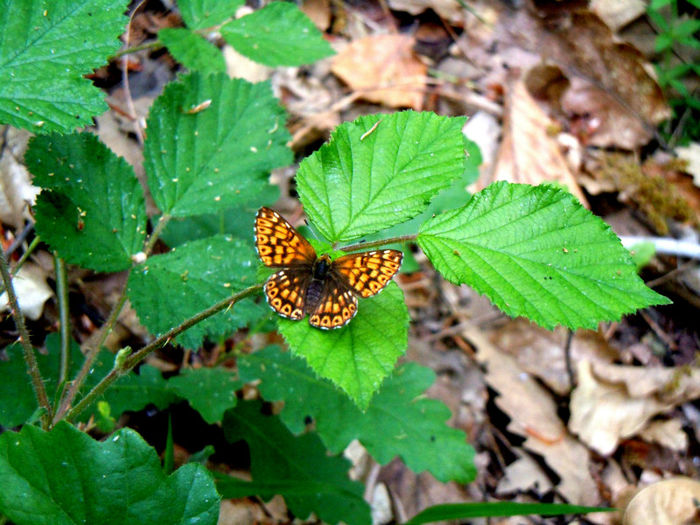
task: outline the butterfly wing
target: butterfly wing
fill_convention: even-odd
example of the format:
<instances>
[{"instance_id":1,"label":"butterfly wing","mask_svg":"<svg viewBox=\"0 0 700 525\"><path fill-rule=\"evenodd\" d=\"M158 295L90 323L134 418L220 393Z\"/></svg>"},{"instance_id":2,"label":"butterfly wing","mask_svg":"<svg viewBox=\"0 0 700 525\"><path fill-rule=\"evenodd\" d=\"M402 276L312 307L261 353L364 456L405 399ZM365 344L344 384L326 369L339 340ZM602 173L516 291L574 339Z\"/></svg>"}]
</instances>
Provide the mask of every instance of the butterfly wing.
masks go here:
<instances>
[{"instance_id":1,"label":"butterfly wing","mask_svg":"<svg viewBox=\"0 0 700 525\"><path fill-rule=\"evenodd\" d=\"M257 213L255 223L255 244L258 255L264 264L269 267L288 267L302 264L309 267L316 260L316 253L312 246L278 213L266 207L261 207Z\"/></svg>"},{"instance_id":2,"label":"butterfly wing","mask_svg":"<svg viewBox=\"0 0 700 525\"><path fill-rule=\"evenodd\" d=\"M271 275L267 280L264 286L264 291L267 301L271 308L281 316L294 320L301 320L305 315L305 297L311 277L310 271L283 269Z\"/></svg>"},{"instance_id":3,"label":"butterfly wing","mask_svg":"<svg viewBox=\"0 0 700 525\"><path fill-rule=\"evenodd\" d=\"M333 261L331 270L347 282L347 286L360 296L366 298L377 294L383 289L399 270L403 256L402 251L388 249L386 250L372 251L346 255Z\"/></svg>"},{"instance_id":4,"label":"butterfly wing","mask_svg":"<svg viewBox=\"0 0 700 525\"><path fill-rule=\"evenodd\" d=\"M349 288L334 275L330 274L326 279L323 286L319 303L310 315L309 322L312 326L323 329L336 329L344 326L356 315L358 307L358 300Z\"/></svg>"}]
</instances>

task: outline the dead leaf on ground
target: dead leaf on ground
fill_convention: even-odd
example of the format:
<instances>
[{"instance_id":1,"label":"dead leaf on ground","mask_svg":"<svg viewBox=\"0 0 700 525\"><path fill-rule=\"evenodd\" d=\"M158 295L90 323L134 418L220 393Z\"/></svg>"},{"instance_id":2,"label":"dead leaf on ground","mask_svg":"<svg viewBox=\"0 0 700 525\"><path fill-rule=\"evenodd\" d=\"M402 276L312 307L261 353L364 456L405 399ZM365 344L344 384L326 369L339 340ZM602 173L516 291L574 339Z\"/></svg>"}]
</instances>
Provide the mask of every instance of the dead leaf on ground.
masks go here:
<instances>
[{"instance_id":1,"label":"dead leaf on ground","mask_svg":"<svg viewBox=\"0 0 700 525\"><path fill-rule=\"evenodd\" d=\"M304 0L302 4L301 9L321 32L325 32L330 27L331 17L331 9L329 0Z\"/></svg>"},{"instance_id":2,"label":"dead leaf on ground","mask_svg":"<svg viewBox=\"0 0 700 525\"><path fill-rule=\"evenodd\" d=\"M643 489L634 496L625 510L623 518L623 525L678 525L698 523L700 519L697 503L700 499L700 482L684 477L678 477L655 483Z\"/></svg>"},{"instance_id":3,"label":"dead leaf on ground","mask_svg":"<svg viewBox=\"0 0 700 525\"><path fill-rule=\"evenodd\" d=\"M35 264L27 261L19 270L12 281L15 293L20 309L26 317L33 320L37 320L41 317L44 303L54 294L46 282L47 275L42 268ZM9 308L7 292L3 292L0 296L0 313Z\"/></svg>"},{"instance_id":4,"label":"dead leaf on ground","mask_svg":"<svg viewBox=\"0 0 700 525\"><path fill-rule=\"evenodd\" d=\"M503 180L510 182L537 185L544 182L555 182L563 185L587 207L587 202L571 172L555 138L556 126L553 122L537 104L528 91L522 79L514 79L507 88L503 137L492 181L479 180L480 189L491 182Z\"/></svg>"},{"instance_id":5,"label":"dead leaf on ground","mask_svg":"<svg viewBox=\"0 0 700 525\"><path fill-rule=\"evenodd\" d=\"M32 206L40 189L31 183L31 177L22 161L31 133L8 126L0 129L0 158L0 221L20 229L23 225L25 220L30 218L28 206Z\"/></svg>"},{"instance_id":6,"label":"dead leaf on ground","mask_svg":"<svg viewBox=\"0 0 700 525\"><path fill-rule=\"evenodd\" d=\"M576 504L595 505L601 502L598 489L589 472L589 463L590 459L588 450L569 434L557 413L557 407L549 392L540 385L533 377L522 369L513 357L503 352L490 342L480 330L475 328L466 330L462 333L477 349L477 359L486 366L485 381L500 394L495 399L496 405L512 419L507 428L509 431L526 437L523 448L541 455L546 463L561 479L556 489L570 502Z\"/></svg>"},{"instance_id":7,"label":"dead leaf on ground","mask_svg":"<svg viewBox=\"0 0 700 525\"><path fill-rule=\"evenodd\" d=\"M700 187L700 143L691 143L689 146L675 148L679 157L687 162L686 172L693 176L694 184L698 187Z\"/></svg>"},{"instance_id":8,"label":"dead leaf on ground","mask_svg":"<svg viewBox=\"0 0 700 525\"><path fill-rule=\"evenodd\" d=\"M521 457L506 467L503 478L499 482L496 491L496 495L504 495L531 490L535 490L540 494L551 490L552 486L551 482L538 463L527 453L523 453Z\"/></svg>"},{"instance_id":9,"label":"dead leaf on ground","mask_svg":"<svg viewBox=\"0 0 700 525\"><path fill-rule=\"evenodd\" d=\"M408 35L393 34L369 36L352 42L336 55L333 59L331 71L354 90L360 92L363 99L391 107L408 107L418 110L422 109L426 82L427 66L419 60L413 50L414 38Z\"/></svg>"},{"instance_id":10,"label":"dead leaf on ground","mask_svg":"<svg viewBox=\"0 0 700 525\"><path fill-rule=\"evenodd\" d=\"M589 7L595 13L600 17L613 32L617 32L620 29L641 16L646 12L647 4L642 0L617 0L613 1L607 0L592 0Z\"/></svg>"},{"instance_id":11,"label":"dead leaf on ground","mask_svg":"<svg viewBox=\"0 0 700 525\"><path fill-rule=\"evenodd\" d=\"M594 363L584 360L579 363L577 371L578 385L571 395L569 429L600 454L606 456L615 451L621 439L635 435L642 430L653 416L668 411L676 404L700 396L700 369L686 371L684 366L678 369L624 366L601 363Z\"/></svg>"},{"instance_id":12,"label":"dead leaf on ground","mask_svg":"<svg viewBox=\"0 0 700 525\"><path fill-rule=\"evenodd\" d=\"M458 0L388 0L388 6L393 10L406 12L414 15L418 15L429 9L435 11L441 18L460 25L464 23L465 14L465 10Z\"/></svg>"},{"instance_id":13,"label":"dead leaf on ground","mask_svg":"<svg viewBox=\"0 0 700 525\"><path fill-rule=\"evenodd\" d=\"M688 435L683 431L681 420L677 418L660 421L653 421L639 433L640 437L646 441L659 444L671 450L682 451L688 447Z\"/></svg>"}]
</instances>

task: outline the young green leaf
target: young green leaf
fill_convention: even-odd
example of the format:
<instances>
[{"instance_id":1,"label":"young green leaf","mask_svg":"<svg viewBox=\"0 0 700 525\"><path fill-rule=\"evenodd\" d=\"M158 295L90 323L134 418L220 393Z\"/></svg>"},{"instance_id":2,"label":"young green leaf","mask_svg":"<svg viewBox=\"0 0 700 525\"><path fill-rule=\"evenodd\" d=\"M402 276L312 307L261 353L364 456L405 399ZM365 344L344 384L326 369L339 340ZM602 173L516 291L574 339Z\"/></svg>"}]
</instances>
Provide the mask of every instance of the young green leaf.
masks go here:
<instances>
[{"instance_id":1,"label":"young green leaf","mask_svg":"<svg viewBox=\"0 0 700 525\"><path fill-rule=\"evenodd\" d=\"M174 58L188 69L201 71L207 73L226 72L226 65L223 55L217 47L199 35L186 28L163 28L158 33L158 38L163 43Z\"/></svg>"},{"instance_id":2,"label":"young green leaf","mask_svg":"<svg viewBox=\"0 0 700 525\"><path fill-rule=\"evenodd\" d=\"M291 162L291 152L285 145L290 137L285 127L285 114L274 97L268 83L253 84L241 79L229 79L225 74L203 75L195 72L167 85L163 93L154 103L148 119L148 136L144 145L144 167L148 176L148 184L155 201L163 213L180 217L215 212L247 202L260 195L271 169Z\"/></svg>"},{"instance_id":3,"label":"young green leaf","mask_svg":"<svg viewBox=\"0 0 700 525\"><path fill-rule=\"evenodd\" d=\"M386 376L390 374L399 356L405 352L407 345L408 314L401 289L392 281L379 295L360 301L356 317L344 327L336 330L324 331L311 327L307 320L293 321L278 317L278 329L288 343L293 353L304 357L310 366L317 374L330 380L344 390L361 409L366 409L372 397Z\"/></svg>"},{"instance_id":4,"label":"young green leaf","mask_svg":"<svg viewBox=\"0 0 700 525\"><path fill-rule=\"evenodd\" d=\"M475 195L465 207L439 215L424 224L416 240L438 271L450 282L469 285L485 295L509 316L522 315L547 328L563 325L573 329L582 327L594 329L601 320L618 320L622 315L653 304L669 304L668 299L647 288L637 275L628 253L608 225L585 209L571 194L548 185L534 187L526 185L496 183Z\"/></svg>"},{"instance_id":5,"label":"young green leaf","mask_svg":"<svg viewBox=\"0 0 700 525\"><path fill-rule=\"evenodd\" d=\"M223 22L227 19L234 16L238 8L244 4L244 0L179 0L177 4L183 19L188 27L193 30L210 28Z\"/></svg>"},{"instance_id":6,"label":"young green leaf","mask_svg":"<svg viewBox=\"0 0 700 525\"><path fill-rule=\"evenodd\" d=\"M271 67L282 66L298 66L312 63L335 53L310 19L294 3L280 2L273 2L250 14L234 20L222 26L221 33L224 39L240 53L254 61Z\"/></svg>"},{"instance_id":7,"label":"young green leaf","mask_svg":"<svg viewBox=\"0 0 700 525\"><path fill-rule=\"evenodd\" d=\"M430 112L420 113L407 111L388 115L369 115L339 126L331 135L331 140L301 162L297 176L297 188L307 216L321 235L331 242L350 241L403 222L421 213L435 195L464 173L465 167L464 140L461 130L465 119L438 116Z\"/></svg>"},{"instance_id":8,"label":"young green leaf","mask_svg":"<svg viewBox=\"0 0 700 525\"><path fill-rule=\"evenodd\" d=\"M254 482L281 484L271 490L284 489L285 484L293 490L289 493L282 492L289 509L298 517L303 519L313 512L323 521L334 523L342 521L350 525L371 523L369 507L363 498L363 486L359 482L351 481L348 477L349 462L341 456L328 456L325 449L316 435L309 433L295 438L276 417L260 414L261 402L240 402L235 409L226 412L223 424L224 433L229 443L245 439L250 449L252 478ZM218 487L224 497L228 497L225 483L219 483ZM274 493L259 493L263 498L270 498Z\"/></svg>"},{"instance_id":9,"label":"young green leaf","mask_svg":"<svg viewBox=\"0 0 700 525\"><path fill-rule=\"evenodd\" d=\"M71 525L77 523L96 523L107 525L134 523L149 525L197 523L215 525L218 519L219 499L212 478L201 465L187 464L168 477L163 474L157 453L134 431L125 427L103 442L99 442L61 420L49 433L27 424L19 433L6 432L0 436L0 477L3 489L0 493L0 512L18 525Z\"/></svg>"},{"instance_id":10,"label":"young green leaf","mask_svg":"<svg viewBox=\"0 0 700 525\"><path fill-rule=\"evenodd\" d=\"M124 0L57 0L50 2L43 0L0 0L0 115L0 122L29 130L35 133L44 133L52 131L66 132L92 123L92 117L107 110L104 94L84 76L106 63L106 58L121 46L118 37L124 30L127 20L124 14L129 3Z\"/></svg>"},{"instance_id":11,"label":"young green leaf","mask_svg":"<svg viewBox=\"0 0 700 525\"><path fill-rule=\"evenodd\" d=\"M434 382L435 376L431 370L412 363L399 367L385 381L365 412L361 411L329 381L318 377L303 361L273 346L238 359L240 378L246 382L261 379L259 390L266 401L285 401L280 417L291 431L298 434L304 431L309 422L313 420L317 432L331 452L340 453L353 439L358 439L379 463L386 464L398 455L415 472L429 471L438 479L444 482L454 480L465 484L473 480L476 473L473 461L474 451L467 443L463 432L449 427L444 423L450 416L450 411L442 402L423 397L426 389Z\"/></svg>"},{"instance_id":12,"label":"young green leaf","mask_svg":"<svg viewBox=\"0 0 700 525\"><path fill-rule=\"evenodd\" d=\"M155 335L162 334L210 306L255 283L258 260L253 248L248 243L225 236L215 236L182 245L165 254L151 257L132 271L127 284L128 296L142 323ZM228 310L219 313L194 326L179 336L176 340L186 348L197 348L205 336L218 336L227 335L266 313L266 307L246 300Z\"/></svg>"},{"instance_id":13,"label":"young green leaf","mask_svg":"<svg viewBox=\"0 0 700 525\"><path fill-rule=\"evenodd\" d=\"M52 134L33 138L25 155L27 166L34 176L34 183L44 188L35 205L36 228L40 236L68 262L98 271L120 271L132 265L131 256L142 250L146 231L146 215L143 191L131 168L124 159L115 155L94 135L86 133L67 135Z\"/></svg>"},{"instance_id":14,"label":"young green leaf","mask_svg":"<svg viewBox=\"0 0 700 525\"><path fill-rule=\"evenodd\" d=\"M242 387L242 382L236 379L230 370L223 368L201 368L197 369L184 369L180 375L170 378L168 385L170 389L189 402L192 407L198 411L206 422L212 424L221 422L225 411L236 406L237 400L236 391Z\"/></svg>"}]
</instances>

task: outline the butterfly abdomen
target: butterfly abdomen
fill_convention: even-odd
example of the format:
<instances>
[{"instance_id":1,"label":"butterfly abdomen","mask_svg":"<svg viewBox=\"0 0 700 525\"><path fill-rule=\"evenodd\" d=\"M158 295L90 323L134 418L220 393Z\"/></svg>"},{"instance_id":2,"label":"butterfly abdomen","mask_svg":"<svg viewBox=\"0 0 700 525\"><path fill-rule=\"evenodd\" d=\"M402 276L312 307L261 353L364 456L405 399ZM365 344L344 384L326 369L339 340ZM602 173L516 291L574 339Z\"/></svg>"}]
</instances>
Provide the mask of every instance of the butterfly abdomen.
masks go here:
<instances>
[{"instance_id":1,"label":"butterfly abdomen","mask_svg":"<svg viewBox=\"0 0 700 525\"><path fill-rule=\"evenodd\" d=\"M306 293L305 305L305 309L307 312L311 312L315 310L320 303L322 298L324 284L324 280L313 279L309 284Z\"/></svg>"}]
</instances>

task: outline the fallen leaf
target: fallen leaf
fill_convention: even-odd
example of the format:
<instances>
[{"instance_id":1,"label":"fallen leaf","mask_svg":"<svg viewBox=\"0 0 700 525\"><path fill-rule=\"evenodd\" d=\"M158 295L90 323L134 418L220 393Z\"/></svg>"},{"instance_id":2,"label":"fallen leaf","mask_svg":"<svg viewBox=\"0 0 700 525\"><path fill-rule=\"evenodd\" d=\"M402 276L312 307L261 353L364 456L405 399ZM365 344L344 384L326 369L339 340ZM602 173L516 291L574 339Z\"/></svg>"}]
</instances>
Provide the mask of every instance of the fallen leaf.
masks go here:
<instances>
[{"instance_id":1,"label":"fallen leaf","mask_svg":"<svg viewBox=\"0 0 700 525\"><path fill-rule=\"evenodd\" d=\"M625 510L623 517L623 525L670 525L697 524L700 517L697 504L700 499L700 482L684 477L677 477L655 483L639 491L632 499Z\"/></svg>"},{"instance_id":2,"label":"fallen leaf","mask_svg":"<svg viewBox=\"0 0 700 525\"><path fill-rule=\"evenodd\" d=\"M586 206L587 202L568 167L567 163L552 132L557 127L539 106L529 93L522 79L514 79L508 86L506 96L506 105L503 136L492 182L481 179L478 183L480 188L496 181L504 181L537 185L544 182L552 182L562 184Z\"/></svg>"},{"instance_id":3,"label":"fallen leaf","mask_svg":"<svg viewBox=\"0 0 700 525\"><path fill-rule=\"evenodd\" d=\"M499 481L496 491L496 495L505 495L530 490L534 490L541 494L549 491L552 487L551 482L538 463L525 453L518 459L506 467L503 478Z\"/></svg>"},{"instance_id":4,"label":"fallen leaf","mask_svg":"<svg viewBox=\"0 0 700 525\"><path fill-rule=\"evenodd\" d=\"M688 163L686 170L693 177L693 181L696 186L700 188L700 144L695 142L683 147L677 147L676 150L678 157L684 160Z\"/></svg>"},{"instance_id":5,"label":"fallen leaf","mask_svg":"<svg viewBox=\"0 0 700 525\"><path fill-rule=\"evenodd\" d=\"M677 451L684 451L688 446L688 435L683 431L680 419L675 418L663 421L653 421L639 433L639 436L646 441L657 443L669 449Z\"/></svg>"},{"instance_id":6,"label":"fallen leaf","mask_svg":"<svg viewBox=\"0 0 700 525\"><path fill-rule=\"evenodd\" d=\"M589 6L590 10L597 14L614 33L620 29L641 16L645 14L647 6L645 2L641 0L617 0L613 2L606 0L592 0Z\"/></svg>"},{"instance_id":7,"label":"fallen leaf","mask_svg":"<svg viewBox=\"0 0 700 525\"><path fill-rule=\"evenodd\" d=\"M46 274L42 268L28 261L22 266L13 279L13 286L20 309L27 318L34 320L38 320L41 316L44 303L54 294L46 282ZM9 309L7 292L3 292L0 296L0 311L4 311Z\"/></svg>"},{"instance_id":8,"label":"fallen leaf","mask_svg":"<svg viewBox=\"0 0 700 525\"><path fill-rule=\"evenodd\" d=\"M413 15L418 15L428 9L432 9L443 19L453 22L464 22L464 8L458 0L388 0L388 5L392 10L408 12Z\"/></svg>"},{"instance_id":9,"label":"fallen leaf","mask_svg":"<svg viewBox=\"0 0 700 525\"><path fill-rule=\"evenodd\" d=\"M325 32L330 27L331 17L331 9L329 0L304 0L301 6L301 10L306 14L321 32Z\"/></svg>"},{"instance_id":10,"label":"fallen leaf","mask_svg":"<svg viewBox=\"0 0 700 525\"><path fill-rule=\"evenodd\" d=\"M30 175L22 162L27 143L31 134L26 131L7 126L1 128L0 139L0 222L11 225L18 229L22 228L25 220L30 218L29 209L33 204L40 189L32 184Z\"/></svg>"},{"instance_id":11,"label":"fallen leaf","mask_svg":"<svg viewBox=\"0 0 700 525\"><path fill-rule=\"evenodd\" d=\"M331 71L354 90L360 92L363 99L391 107L408 107L418 110L422 110L426 80L427 66L419 60L413 50L414 38L408 35L391 34L368 36L352 42L336 55L333 59Z\"/></svg>"}]
</instances>

